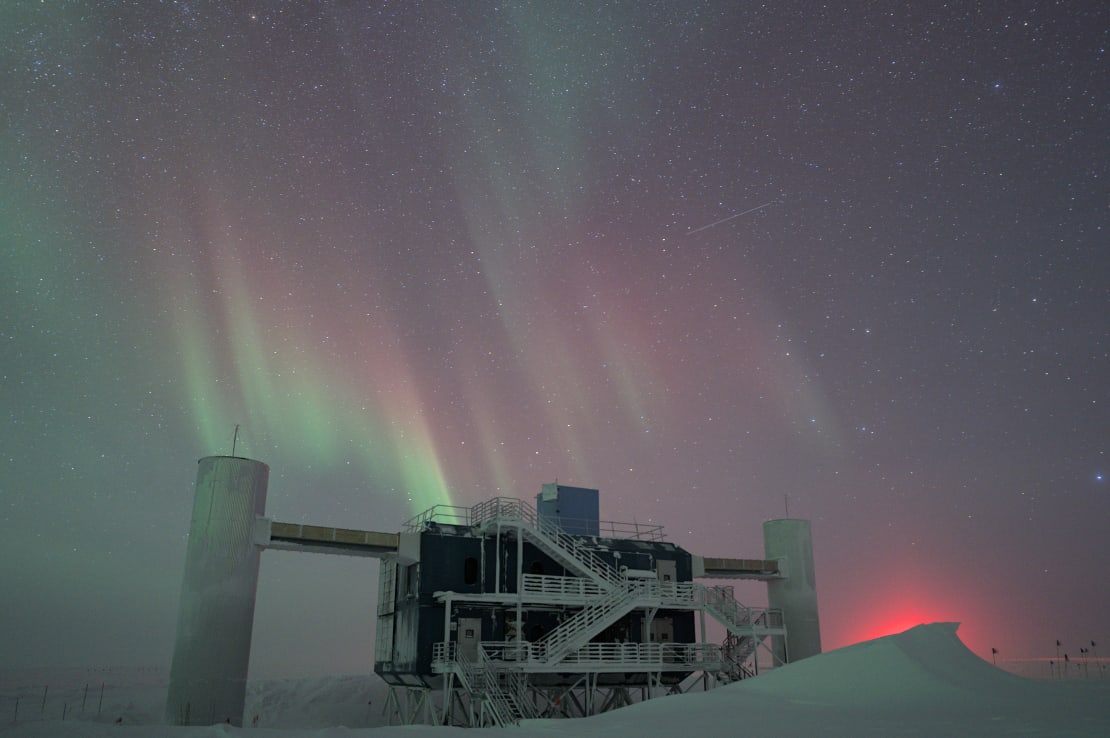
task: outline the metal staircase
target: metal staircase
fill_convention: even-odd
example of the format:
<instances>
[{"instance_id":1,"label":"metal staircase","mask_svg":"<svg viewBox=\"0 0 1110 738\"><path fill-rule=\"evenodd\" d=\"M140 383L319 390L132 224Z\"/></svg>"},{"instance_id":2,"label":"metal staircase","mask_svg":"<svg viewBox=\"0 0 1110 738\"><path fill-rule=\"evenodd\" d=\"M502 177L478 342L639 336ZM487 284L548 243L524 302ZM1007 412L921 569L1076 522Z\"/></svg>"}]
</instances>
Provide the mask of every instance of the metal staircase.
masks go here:
<instances>
[{"instance_id":1,"label":"metal staircase","mask_svg":"<svg viewBox=\"0 0 1110 738\"><path fill-rule=\"evenodd\" d=\"M637 602L652 590L658 598L658 586L652 588L645 582L625 579L610 565L584 546L579 538L566 534L555 523L540 519L534 508L520 500L509 498L496 498L472 508L472 522L486 529L496 525L513 525L531 542L565 567L593 581L606 594L592 601L534 644L537 657L548 665L556 664L581 647L633 608Z\"/></svg>"},{"instance_id":2,"label":"metal staircase","mask_svg":"<svg viewBox=\"0 0 1110 738\"><path fill-rule=\"evenodd\" d=\"M747 636L752 634L752 610L742 605L733 597L730 587L713 586L708 587L698 584L696 590L702 599L702 604L706 611L722 624L731 633L738 636Z\"/></svg>"},{"instance_id":3,"label":"metal staircase","mask_svg":"<svg viewBox=\"0 0 1110 738\"><path fill-rule=\"evenodd\" d=\"M644 588L633 582L623 581L621 588L612 590L603 597L584 607L537 642L539 659L550 665L559 662L578 649L582 647L616 620L629 612L643 596Z\"/></svg>"},{"instance_id":4,"label":"metal staircase","mask_svg":"<svg viewBox=\"0 0 1110 738\"><path fill-rule=\"evenodd\" d=\"M461 688L470 695L471 709L478 725L509 725L536 715L535 705L527 698L530 688L529 672L590 670L621 663L633 668L666 669L668 664L695 669L699 663L726 681L753 675L747 664L769 629L767 610L746 608L733 597L731 586L707 586L694 582L660 582L655 579L628 578L586 546L588 537L565 534L555 522L540 518L534 507L514 498L494 498L466 510L467 524L485 535L499 535L503 529L511 529L566 569L571 576L521 575L522 592L556 604L575 608L572 615L535 642L479 642L477 659L469 659L452 644L444 644ZM723 625L729 634L722 646L706 644L693 648L651 643L625 644L591 643L596 636L637 607L692 609L701 610Z\"/></svg>"},{"instance_id":5,"label":"metal staircase","mask_svg":"<svg viewBox=\"0 0 1110 738\"><path fill-rule=\"evenodd\" d=\"M513 724L522 719L539 717L538 713L533 704L526 699L528 686L527 679L519 670L498 668L499 664L490 659L487 651L480 647L479 649L482 668L485 675L485 686L492 699L497 703L500 714L510 716Z\"/></svg>"},{"instance_id":6,"label":"metal staircase","mask_svg":"<svg viewBox=\"0 0 1110 738\"><path fill-rule=\"evenodd\" d=\"M506 726L530 719L557 709L588 715L626 703L629 686L640 686L647 699L664 691L684 691L679 685L701 681L704 687L756 675L761 669L767 638L785 635L781 611L747 607L735 599L732 586L709 586L680 577L692 576L679 563L647 565L656 571L618 568L626 548L589 535L568 535L550 515L541 518L536 508L522 500L500 497L468 507L433 508L405 524L410 533L430 531L433 535L481 538L483 547L493 545L497 563L494 591L488 591L484 575L481 591L435 591L434 600L445 605L443 641L433 644L432 672L443 676L443 723L452 721L457 707L471 726ZM509 640L483 640L470 629L462 639L461 618L474 618L476 608L500 608L505 627L493 627L493 633ZM706 636L706 614L727 631L724 643L692 642ZM610 698L601 703L559 701L583 688L586 695L600 695L610 688ZM656 547L658 561L681 561L682 549ZM536 551L541 552L544 566L535 567ZM701 614L699 633L692 612ZM517 627L509 628L515 606ZM488 548L482 548L483 563L489 558ZM544 625L552 630L537 638ZM624 562L643 561L633 555Z\"/></svg>"},{"instance_id":7,"label":"metal staircase","mask_svg":"<svg viewBox=\"0 0 1110 738\"><path fill-rule=\"evenodd\" d=\"M584 546L583 541L564 532L553 522L540 519L535 509L523 501L512 498L501 497L489 500L471 508L471 522L486 531L498 525L509 525L518 528L524 536L553 559L579 575L589 578L605 589L622 588L624 580L614 568Z\"/></svg>"},{"instance_id":8,"label":"metal staircase","mask_svg":"<svg viewBox=\"0 0 1110 738\"><path fill-rule=\"evenodd\" d=\"M729 681L755 676L759 672L748 667L748 663L758 647L768 638L767 633L759 631L771 628L767 610L759 610L753 613L749 609L746 619L749 621L744 633L738 624L731 628L725 622L728 632L721 648L722 676Z\"/></svg>"},{"instance_id":9,"label":"metal staircase","mask_svg":"<svg viewBox=\"0 0 1110 738\"><path fill-rule=\"evenodd\" d=\"M720 648L721 660L718 678L726 682L734 681L754 676L755 672L748 665L748 661L754 653L759 641L754 636L738 636L729 632L725 638Z\"/></svg>"},{"instance_id":10,"label":"metal staircase","mask_svg":"<svg viewBox=\"0 0 1110 738\"><path fill-rule=\"evenodd\" d=\"M471 696L472 709L477 709L477 724L482 725L490 724L500 727L514 724L528 715L513 694L502 690L498 671L492 669L484 652L480 650L480 660L476 663L452 644L450 661L454 663L453 671L462 689Z\"/></svg>"},{"instance_id":11,"label":"metal staircase","mask_svg":"<svg viewBox=\"0 0 1110 738\"><path fill-rule=\"evenodd\" d=\"M616 620L629 612L641 600L651 597L658 606L663 598L671 604L700 605L732 635L740 639L744 660L751 655L758 643L754 637L752 611L735 600L729 587L716 586L708 587L694 582L680 589L673 585L664 593L656 582L626 580L610 565L584 546L580 538L566 534L553 522L540 519L535 509L523 501L512 498L493 498L470 509L471 524L479 526L487 532L495 526L512 526L535 545L568 569L591 580L606 594L588 604L536 643L535 655L546 664L556 664L587 643Z\"/></svg>"}]
</instances>

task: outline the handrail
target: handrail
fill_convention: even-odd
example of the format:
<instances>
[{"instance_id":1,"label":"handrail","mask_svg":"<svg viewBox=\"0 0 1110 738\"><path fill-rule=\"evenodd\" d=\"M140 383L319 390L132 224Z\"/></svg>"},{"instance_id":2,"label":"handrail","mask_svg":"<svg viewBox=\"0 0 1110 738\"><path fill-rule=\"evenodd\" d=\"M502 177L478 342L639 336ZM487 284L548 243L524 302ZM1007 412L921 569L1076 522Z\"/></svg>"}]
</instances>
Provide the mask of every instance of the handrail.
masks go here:
<instances>
[{"instance_id":1,"label":"handrail","mask_svg":"<svg viewBox=\"0 0 1110 738\"><path fill-rule=\"evenodd\" d=\"M424 529L427 523L441 523L457 525L470 525L470 518L471 508L452 505L436 505L427 509L405 522L403 526L407 532L417 532Z\"/></svg>"},{"instance_id":2,"label":"handrail","mask_svg":"<svg viewBox=\"0 0 1110 738\"><path fill-rule=\"evenodd\" d=\"M491 679L493 675L487 670L483 668L483 664L472 662L461 649L455 649L456 662L464 676L464 688L470 694L478 699L483 707L488 707L494 723L498 726L503 726L517 722L512 715L511 705L506 704L504 698L497 689L491 689ZM475 685L480 685L480 689L475 689Z\"/></svg>"},{"instance_id":3,"label":"handrail","mask_svg":"<svg viewBox=\"0 0 1110 738\"><path fill-rule=\"evenodd\" d=\"M724 646L713 643L678 643L590 642L568 652L561 663L578 665L599 664L627 664L640 666L670 663L682 664L694 669L717 667L724 659ZM542 663L538 657L544 652L541 644L524 641L483 641L479 646L482 664L489 669L508 672L518 671L531 664Z\"/></svg>"},{"instance_id":4,"label":"handrail","mask_svg":"<svg viewBox=\"0 0 1110 738\"><path fill-rule=\"evenodd\" d=\"M627 609L634 601L642 596L647 588L640 581L629 581L626 588L614 590L602 598L581 609L571 617L534 644L538 649L538 656L549 663L558 662L577 647L570 645L580 640L584 644L611 621L613 614Z\"/></svg>"},{"instance_id":5,"label":"handrail","mask_svg":"<svg viewBox=\"0 0 1110 738\"><path fill-rule=\"evenodd\" d=\"M433 668L440 667L441 669L444 664L450 664L456 661L455 657L457 645L456 642L450 641L446 642L433 642L432 663Z\"/></svg>"},{"instance_id":6,"label":"handrail","mask_svg":"<svg viewBox=\"0 0 1110 738\"><path fill-rule=\"evenodd\" d=\"M603 595L607 592L598 584L592 580L581 577L523 574L523 593L534 595L544 595L574 598L595 598Z\"/></svg>"},{"instance_id":7,"label":"handrail","mask_svg":"<svg viewBox=\"0 0 1110 738\"><path fill-rule=\"evenodd\" d=\"M729 633L721 647L721 665L720 670L733 679L737 678L742 679L754 675L753 671L745 666L747 660L755 650L759 642L754 636L739 636Z\"/></svg>"},{"instance_id":8,"label":"handrail","mask_svg":"<svg viewBox=\"0 0 1110 738\"><path fill-rule=\"evenodd\" d=\"M562 532L556 525L547 521L539 521L533 529L550 538L554 543L590 569L611 585L617 585L621 584L621 578L616 569L581 544L579 540Z\"/></svg>"},{"instance_id":9,"label":"handrail","mask_svg":"<svg viewBox=\"0 0 1110 738\"><path fill-rule=\"evenodd\" d=\"M722 660L722 650L720 645L711 643L588 643L564 657L562 663L579 665L626 664L636 666L657 666L665 664L674 664L693 669L705 669L716 668Z\"/></svg>"},{"instance_id":10,"label":"handrail","mask_svg":"<svg viewBox=\"0 0 1110 738\"><path fill-rule=\"evenodd\" d=\"M479 643L479 657L477 661L471 660L458 646L457 642L433 642L432 655L433 670L437 672L451 671L459 678L460 687L488 713L496 725L503 726L516 723L519 716L524 716L526 712L513 695L504 692L498 682L498 674L504 671L495 668L488 655L485 642ZM515 686L523 692L521 683L516 681Z\"/></svg>"},{"instance_id":11,"label":"handrail","mask_svg":"<svg viewBox=\"0 0 1110 738\"><path fill-rule=\"evenodd\" d=\"M524 710L515 696L506 692L502 689L498 679L500 672L490 668L490 662L487 652L479 646L479 660L484 676L484 687L489 698L496 704L498 713L503 725L507 722L515 724L519 718L524 716ZM518 683L517 687L524 686Z\"/></svg>"},{"instance_id":12,"label":"handrail","mask_svg":"<svg viewBox=\"0 0 1110 738\"><path fill-rule=\"evenodd\" d=\"M519 714L525 718L540 718L540 712L536 704L527 698L528 686L528 679L522 671L516 670L498 672L506 675L509 682L513 702Z\"/></svg>"},{"instance_id":13,"label":"handrail","mask_svg":"<svg viewBox=\"0 0 1110 738\"><path fill-rule=\"evenodd\" d=\"M479 645L479 649L483 652L485 661L505 665L511 665L527 663L535 660L536 650L532 642L519 640L510 641L482 641Z\"/></svg>"},{"instance_id":14,"label":"handrail","mask_svg":"<svg viewBox=\"0 0 1110 738\"><path fill-rule=\"evenodd\" d=\"M539 517L535 509L523 501L513 498L500 497L488 500L471 508L471 521L474 526L494 521L520 524L546 544L612 587L621 586L622 580L615 568L584 546L582 538L569 535L553 522Z\"/></svg>"},{"instance_id":15,"label":"handrail","mask_svg":"<svg viewBox=\"0 0 1110 738\"><path fill-rule=\"evenodd\" d=\"M440 504L428 508L404 523L404 528L409 532L416 532L424 529L427 523L435 523L470 526L479 524L488 518L482 516L491 509L498 510L512 508L514 504L531 507L528 503L516 498L504 497L495 497L471 507ZM664 526L656 524L647 525L636 522L604 521L589 519L590 524L596 522L599 530L599 537L639 540L665 541ZM565 523L587 522L581 519L561 517L558 519Z\"/></svg>"}]
</instances>

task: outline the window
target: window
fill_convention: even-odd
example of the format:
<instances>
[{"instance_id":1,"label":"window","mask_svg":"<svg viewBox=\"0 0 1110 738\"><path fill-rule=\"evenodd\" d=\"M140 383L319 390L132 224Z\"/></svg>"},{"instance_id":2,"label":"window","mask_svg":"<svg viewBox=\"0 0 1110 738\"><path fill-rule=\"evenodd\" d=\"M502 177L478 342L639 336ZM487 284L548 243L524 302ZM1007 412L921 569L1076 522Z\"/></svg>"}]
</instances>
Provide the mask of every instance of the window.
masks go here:
<instances>
[{"instance_id":1,"label":"window","mask_svg":"<svg viewBox=\"0 0 1110 738\"><path fill-rule=\"evenodd\" d=\"M418 564L413 564L405 566L399 578L398 588L400 597L410 598L418 595Z\"/></svg>"},{"instance_id":2,"label":"window","mask_svg":"<svg viewBox=\"0 0 1110 738\"><path fill-rule=\"evenodd\" d=\"M479 561L473 557L467 557L464 561L464 573L463 575L465 584L470 585L475 585L478 581Z\"/></svg>"}]
</instances>

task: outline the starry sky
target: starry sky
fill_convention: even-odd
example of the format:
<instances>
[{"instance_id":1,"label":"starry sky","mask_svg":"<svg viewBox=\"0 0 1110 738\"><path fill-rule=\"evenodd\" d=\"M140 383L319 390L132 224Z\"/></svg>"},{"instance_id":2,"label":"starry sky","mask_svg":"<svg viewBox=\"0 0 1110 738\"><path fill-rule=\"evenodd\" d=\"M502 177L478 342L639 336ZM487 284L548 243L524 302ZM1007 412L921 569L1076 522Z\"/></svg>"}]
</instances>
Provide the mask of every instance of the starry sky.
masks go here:
<instances>
[{"instance_id":1,"label":"starry sky","mask_svg":"<svg viewBox=\"0 0 1110 738\"><path fill-rule=\"evenodd\" d=\"M497 495L533 498L545 481L600 488L603 519L664 524L669 539L700 555L760 557L762 520L787 515L812 519L824 645L828 649L932 620L962 620L962 639L984 657L1041 658L1110 638L1110 412L1108 6L1103 3L518 2L12 2L0 9L0 576L0 662L16 666L169 665L198 457L236 452L272 466L267 513L276 520L391 531L432 504L470 505ZM270 675L368 671L372 666L376 561L271 551L263 554L251 673ZM739 599L764 604L763 585L741 583Z\"/></svg>"}]
</instances>

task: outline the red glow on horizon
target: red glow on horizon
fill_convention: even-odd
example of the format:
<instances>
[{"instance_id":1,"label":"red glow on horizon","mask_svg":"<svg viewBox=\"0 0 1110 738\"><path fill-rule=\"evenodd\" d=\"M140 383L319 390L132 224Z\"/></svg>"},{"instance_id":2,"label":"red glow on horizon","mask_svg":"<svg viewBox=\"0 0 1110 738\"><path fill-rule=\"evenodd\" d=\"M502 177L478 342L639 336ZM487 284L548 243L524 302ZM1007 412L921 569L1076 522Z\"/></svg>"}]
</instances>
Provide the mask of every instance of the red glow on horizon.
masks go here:
<instances>
[{"instance_id":1,"label":"red glow on horizon","mask_svg":"<svg viewBox=\"0 0 1110 738\"><path fill-rule=\"evenodd\" d=\"M941 622L965 623L976 618L975 608L960 593L936 584L923 577L904 577L898 590L889 589L860 608L856 616L841 633L841 639L845 644L858 643L901 633L920 625ZM964 643L968 644L969 629L961 625L958 634Z\"/></svg>"},{"instance_id":2,"label":"red glow on horizon","mask_svg":"<svg viewBox=\"0 0 1110 738\"><path fill-rule=\"evenodd\" d=\"M951 575L962 563L951 559L948 551L935 547L922 547L911 550L898 549L894 541L882 541L892 547L892 553L874 561L867 569L864 576L854 579L841 591L836 613L823 608L830 616L822 640L827 650L898 634L920 625L942 622L958 623L957 637L968 649L988 662L992 660L991 647L1013 655L1019 650L1024 651L1024 633L1015 633L1006 613L1006 608L989 590L969 578Z\"/></svg>"},{"instance_id":3,"label":"red glow on horizon","mask_svg":"<svg viewBox=\"0 0 1110 738\"><path fill-rule=\"evenodd\" d=\"M929 603L915 602L911 604L892 602L870 607L858 618L835 634L826 645L826 650L868 641L904 632L917 626L941 622L958 622L957 638L971 651L985 661L994 663L996 659L992 657L991 648L996 647L1009 658L1015 653L1006 646L1015 642L1015 638L1008 630L1005 624L993 626L989 624L1001 622L966 602L947 602L938 601ZM1003 657L999 656L996 661L1002 661Z\"/></svg>"},{"instance_id":4,"label":"red glow on horizon","mask_svg":"<svg viewBox=\"0 0 1110 738\"><path fill-rule=\"evenodd\" d=\"M853 638L855 642L862 642L900 633L920 625L937 622L937 619L925 616L897 614L886 617L872 619L871 622L862 624L858 637Z\"/></svg>"}]
</instances>

